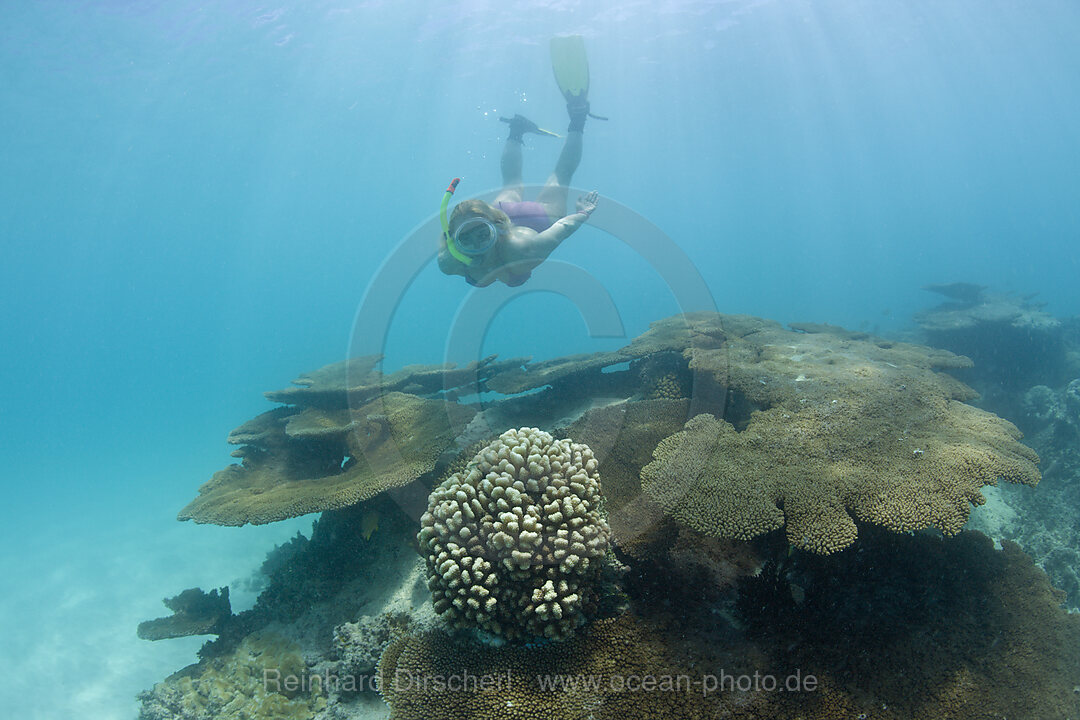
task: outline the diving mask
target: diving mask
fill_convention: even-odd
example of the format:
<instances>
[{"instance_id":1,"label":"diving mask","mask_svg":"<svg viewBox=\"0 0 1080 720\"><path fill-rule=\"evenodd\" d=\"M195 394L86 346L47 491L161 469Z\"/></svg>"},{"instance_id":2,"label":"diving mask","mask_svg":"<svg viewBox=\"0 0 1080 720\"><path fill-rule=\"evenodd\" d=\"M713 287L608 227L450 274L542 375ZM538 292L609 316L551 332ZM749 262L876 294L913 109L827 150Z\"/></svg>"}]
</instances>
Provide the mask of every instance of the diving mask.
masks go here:
<instances>
[{"instance_id":1,"label":"diving mask","mask_svg":"<svg viewBox=\"0 0 1080 720\"><path fill-rule=\"evenodd\" d=\"M461 253L471 257L481 256L493 247L498 237L498 231L494 223L483 217L474 217L466 220L460 224L453 234L453 243Z\"/></svg>"}]
</instances>

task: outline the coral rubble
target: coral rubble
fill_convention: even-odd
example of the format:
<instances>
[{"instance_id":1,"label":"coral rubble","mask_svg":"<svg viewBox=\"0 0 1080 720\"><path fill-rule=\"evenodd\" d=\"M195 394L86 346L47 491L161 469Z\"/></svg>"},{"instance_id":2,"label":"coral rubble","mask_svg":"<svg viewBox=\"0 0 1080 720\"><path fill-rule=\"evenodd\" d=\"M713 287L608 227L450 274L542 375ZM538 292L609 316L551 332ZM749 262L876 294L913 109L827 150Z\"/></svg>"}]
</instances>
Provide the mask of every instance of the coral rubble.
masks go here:
<instances>
[{"instance_id":1,"label":"coral rubble","mask_svg":"<svg viewBox=\"0 0 1080 720\"><path fill-rule=\"evenodd\" d=\"M326 706L325 694L304 682L307 670L297 645L286 638L269 632L257 632L245 638L235 650L229 654L182 670L140 695L141 705L139 720L246 720L250 718L279 718L283 720L309 720Z\"/></svg>"}]
</instances>

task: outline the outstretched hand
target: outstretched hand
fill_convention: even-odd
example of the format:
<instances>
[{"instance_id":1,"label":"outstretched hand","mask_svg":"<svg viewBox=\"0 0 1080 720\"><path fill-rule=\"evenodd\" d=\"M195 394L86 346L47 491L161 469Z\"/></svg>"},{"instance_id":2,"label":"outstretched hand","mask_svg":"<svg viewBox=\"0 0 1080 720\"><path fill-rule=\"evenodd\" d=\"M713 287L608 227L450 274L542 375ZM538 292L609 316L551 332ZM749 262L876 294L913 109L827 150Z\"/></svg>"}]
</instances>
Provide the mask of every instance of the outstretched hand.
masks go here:
<instances>
[{"instance_id":1,"label":"outstretched hand","mask_svg":"<svg viewBox=\"0 0 1080 720\"><path fill-rule=\"evenodd\" d=\"M598 204L599 197L597 191L592 191L579 197L576 203L576 207L577 211L588 216L595 210Z\"/></svg>"}]
</instances>

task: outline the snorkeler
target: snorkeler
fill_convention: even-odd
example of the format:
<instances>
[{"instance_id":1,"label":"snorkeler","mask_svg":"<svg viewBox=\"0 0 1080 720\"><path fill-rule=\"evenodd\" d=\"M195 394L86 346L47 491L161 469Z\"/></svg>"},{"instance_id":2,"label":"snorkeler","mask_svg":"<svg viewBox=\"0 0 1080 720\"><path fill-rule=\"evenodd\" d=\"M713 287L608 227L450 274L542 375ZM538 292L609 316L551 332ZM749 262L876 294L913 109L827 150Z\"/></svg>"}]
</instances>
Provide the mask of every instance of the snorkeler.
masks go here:
<instances>
[{"instance_id":1,"label":"snorkeler","mask_svg":"<svg viewBox=\"0 0 1080 720\"><path fill-rule=\"evenodd\" d=\"M568 237L586 222L599 201L595 191L578 198L573 213L567 214L569 184L581 160L584 123L589 114L588 91L588 68L581 37L575 36L552 40L552 57L556 78L566 99L570 121L566 139L554 170L534 202L523 199L522 146L524 133L554 135L520 115L501 119L509 124L510 129L501 159L503 187L491 205L475 198L458 203L447 220L446 207L459 181L455 179L445 193L440 213L443 228L438 259L439 268L448 275L462 275L473 286L485 287L498 280L512 287L522 285L536 268Z\"/></svg>"}]
</instances>

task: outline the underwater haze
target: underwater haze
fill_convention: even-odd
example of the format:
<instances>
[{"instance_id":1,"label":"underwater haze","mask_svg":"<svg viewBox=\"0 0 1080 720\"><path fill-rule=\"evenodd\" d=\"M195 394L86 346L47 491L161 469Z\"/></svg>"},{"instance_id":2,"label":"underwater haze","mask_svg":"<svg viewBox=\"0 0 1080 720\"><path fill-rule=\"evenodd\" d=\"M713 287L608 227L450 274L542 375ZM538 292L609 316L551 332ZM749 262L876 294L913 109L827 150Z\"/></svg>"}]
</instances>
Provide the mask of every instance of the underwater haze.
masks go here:
<instances>
[{"instance_id":1,"label":"underwater haze","mask_svg":"<svg viewBox=\"0 0 1080 720\"><path fill-rule=\"evenodd\" d=\"M564 135L566 105L553 79L548 44L553 35L581 34L589 51L591 110L609 120L588 120L575 188L599 191L600 208L622 206L653 223L691 260L721 312L836 325L883 334L907 331L914 313L938 302L921 285L964 281L1037 298L1056 317L1080 315L1080 5L1073 0L880 0L773 0L545 2L175 2L19 0L0 4L0 342L0 371L8 383L0 419L5 494L0 615L0 715L13 718L135 718L137 693L196 659L199 637L151 643L135 637L138 622L164 614L161 598L189 587L231 587L234 611L250 607L259 586L253 577L269 548L311 528L312 516L257 527L229 528L176 522L176 514L229 458L228 431L268 408L262 393L350 354L357 311L386 259L421 226L432 229L447 182L461 176L457 200L497 189L506 118L517 113ZM430 263L414 269L383 348L387 366L479 359L479 353L543 358L614 349L681 308L677 290L628 243L586 226L551 255L597 279L620 312L623 337L590 337L578 307L553 292L528 293L501 308L476 353L464 358L447 349L447 329L474 289ZM560 140L527 134L524 146L525 182L542 183L556 161Z\"/></svg>"}]
</instances>

